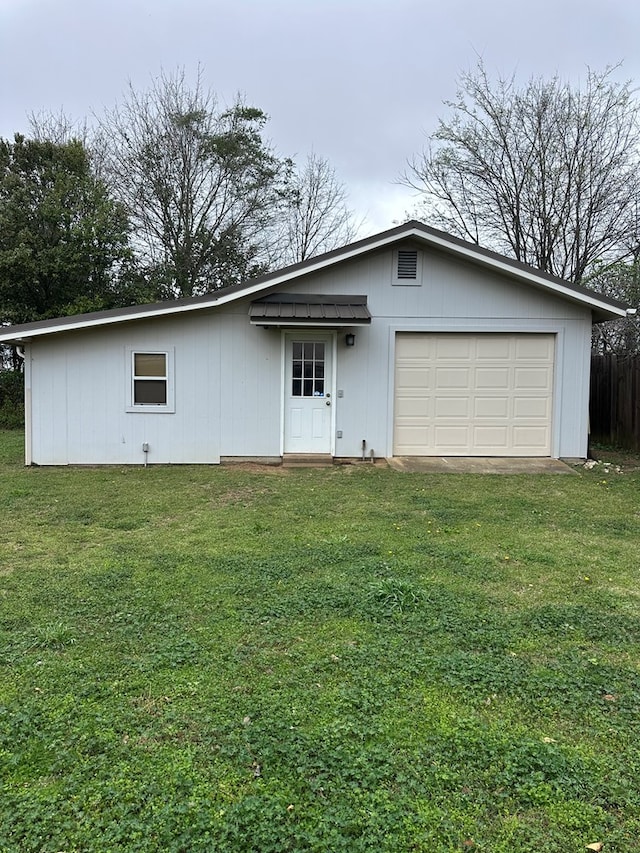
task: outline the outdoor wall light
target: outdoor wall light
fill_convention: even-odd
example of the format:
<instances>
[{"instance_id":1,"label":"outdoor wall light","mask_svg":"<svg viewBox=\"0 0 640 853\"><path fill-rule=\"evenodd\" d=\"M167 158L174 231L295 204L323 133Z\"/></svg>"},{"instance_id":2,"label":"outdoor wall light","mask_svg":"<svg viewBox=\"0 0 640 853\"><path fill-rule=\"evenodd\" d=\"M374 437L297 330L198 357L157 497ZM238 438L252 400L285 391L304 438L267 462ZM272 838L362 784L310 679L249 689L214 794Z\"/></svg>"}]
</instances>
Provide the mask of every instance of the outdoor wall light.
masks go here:
<instances>
[{"instance_id":1,"label":"outdoor wall light","mask_svg":"<svg viewBox=\"0 0 640 853\"><path fill-rule=\"evenodd\" d=\"M355 344L355 334L353 333L347 333L345 337L345 343L347 347L353 347Z\"/></svg>"}]
</instances>

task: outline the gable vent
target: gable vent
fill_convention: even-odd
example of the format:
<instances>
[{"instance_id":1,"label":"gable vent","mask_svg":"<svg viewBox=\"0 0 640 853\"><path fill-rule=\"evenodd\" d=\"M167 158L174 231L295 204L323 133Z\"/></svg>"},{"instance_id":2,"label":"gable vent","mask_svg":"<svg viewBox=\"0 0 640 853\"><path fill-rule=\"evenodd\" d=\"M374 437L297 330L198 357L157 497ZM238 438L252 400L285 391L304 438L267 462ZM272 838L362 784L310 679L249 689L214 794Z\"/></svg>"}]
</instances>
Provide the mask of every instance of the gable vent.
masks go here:
<instances>
[{"instance_id":1,"label":"gable vent","mask_svg":"<svg viewBox=\"0 0 640 853\"><path fill-rule=\"evenodd\" d=\"M398 250L397 255L397 278L403 280L411 279L414 280L417 278L418 250Z\"/></svg>"}]
</instances>

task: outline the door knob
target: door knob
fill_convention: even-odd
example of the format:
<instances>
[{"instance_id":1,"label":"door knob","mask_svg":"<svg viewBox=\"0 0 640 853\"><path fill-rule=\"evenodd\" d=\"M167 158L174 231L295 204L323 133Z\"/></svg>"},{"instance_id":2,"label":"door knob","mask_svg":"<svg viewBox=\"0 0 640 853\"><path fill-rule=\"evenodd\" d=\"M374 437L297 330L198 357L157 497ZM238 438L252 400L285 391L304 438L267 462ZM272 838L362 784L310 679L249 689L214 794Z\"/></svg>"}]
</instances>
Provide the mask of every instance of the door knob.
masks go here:
<instances>
[{"instance_id":1,"label":"door knob","mask_svg":"<svg viewBox=\"0 0 640 853\"><path fill-rule=\"evenodd\" d=\"M326 406L330 406L331 404L330 400L326 400Z\"/></svg>"}]
</instances>

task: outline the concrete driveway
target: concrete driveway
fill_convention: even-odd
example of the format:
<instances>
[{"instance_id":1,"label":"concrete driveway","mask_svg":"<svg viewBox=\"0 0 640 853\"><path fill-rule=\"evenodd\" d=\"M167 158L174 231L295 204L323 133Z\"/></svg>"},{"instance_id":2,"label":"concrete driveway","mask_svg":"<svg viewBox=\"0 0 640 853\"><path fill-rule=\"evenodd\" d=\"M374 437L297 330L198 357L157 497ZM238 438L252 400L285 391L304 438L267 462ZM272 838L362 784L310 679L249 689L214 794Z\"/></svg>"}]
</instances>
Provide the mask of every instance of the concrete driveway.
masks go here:
<instances>
[{"instance_id":1,"label":"concrete driveway","mask_svg":"<svg viewBox=\"0 0 640 853\"><path fill-rule=\"evenodd\" d=\"M411 473L466 473L489 474L577 474L575 470L567 464L557 459L545 458L470 457L393 457L386 460L390 467L396 471Z\"/></svg>"}]
</instances>

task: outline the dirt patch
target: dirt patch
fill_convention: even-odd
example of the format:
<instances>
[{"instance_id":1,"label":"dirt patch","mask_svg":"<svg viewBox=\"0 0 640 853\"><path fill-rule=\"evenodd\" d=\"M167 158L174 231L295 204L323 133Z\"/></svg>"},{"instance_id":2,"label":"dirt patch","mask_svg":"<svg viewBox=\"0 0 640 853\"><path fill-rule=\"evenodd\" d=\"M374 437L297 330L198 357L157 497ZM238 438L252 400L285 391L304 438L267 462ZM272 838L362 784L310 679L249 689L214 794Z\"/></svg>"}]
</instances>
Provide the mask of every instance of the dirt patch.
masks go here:
<instances>
[{"instance_id":1,"label":"dirt patch","mask_svg":"<svg viewBox=\"0 0 640 853\"><path fill-rule=\"evenodd\" d=\"M640 471L640 453L635 453L631 451L606 448L601 448L596 446L591 449L591 453L592 461L596 461L598 468L603 467L620 468L619 473L635 473Z\"/></svg>"},{"instance_id":2,"label":"dirt patch","mask_svg":"<svg viewBox=\"0 0 640 853\"><path fill-rule=\"evenodd\" d=\"M243 462L223 463L225 467L237 471L274 476L286 476L290 471L281 465L276 464L253 462Z\"/></svg>"},{"instance_id":3,"label":"dirt patch","mask_svg":"<svg viewBox=\"0 0 640 853\"><path fill-rule=\"evenodd\" d=\"M217 506L227 506L237 504L247 506L253 502L256 498L269 494L269 490L264 488L255 488L247 486L246 487L229 490L216 495L211 502Z\"/></svg>"}]
</instances>

